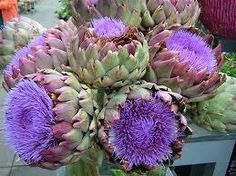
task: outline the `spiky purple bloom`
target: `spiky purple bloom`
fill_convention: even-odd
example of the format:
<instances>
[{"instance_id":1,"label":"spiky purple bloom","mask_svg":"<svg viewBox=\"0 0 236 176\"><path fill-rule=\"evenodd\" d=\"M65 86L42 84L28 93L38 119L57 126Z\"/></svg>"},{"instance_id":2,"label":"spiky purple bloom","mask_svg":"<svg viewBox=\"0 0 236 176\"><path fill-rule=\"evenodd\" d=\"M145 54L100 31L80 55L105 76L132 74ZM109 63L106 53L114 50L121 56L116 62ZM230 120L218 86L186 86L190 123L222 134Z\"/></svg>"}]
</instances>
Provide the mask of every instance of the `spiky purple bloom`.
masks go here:
<instances>
[{"instance_id":1,"label":"spiky purple bloom","mask_svg":"<svg viewBox=\"0 0 236 176\"><path fill-rule=\"evenodd\" d=\"M165 160L171 157L172 150L171 147L171 143L176 140L178 135L177 128L177 122L175 119L175 114L170 110L170 106L166 105L157 95L150 100L139 99L127 101L120 109L120 119L114 123L109 134L110 136L110 142L114 147L116 157L120 159L124 159L128 161L131 167L133 165L137 166L139 165L154 166L161 163Z\"/></svg>"},{"instance_id":2,"label":"spiky purple bloom","mask_svg":"<svg viewBox=\"0 0 236 176\"><path fill-rule=\"evenodd\" d=\"M207 69L208 73L212 72L215 68L217 64L217 63L214 52L213 51L203 39L203 38L193 33L182 30L178 30L166 41L166 45L169 51L178 51L180 55L180 62L185 61L189 61L191 67L195 68L198 72L199 71L203 69Z\"/></svg>"},{"instance_id":3,"label":"spiky purple bloom","mask_svg":"<svg viewBox=\"0 0 236 176\"><path fill-rule=\"evenodd\" d=\"M11 75L12 75L12 68L13 66L17 68L19 67L19 61L21 58L25 58L28 55L32 54L32 52L31 48L37 46L42 45L40 46L44 46L46 45L44 36L42 35L38 37L33 40L26 46L22 48L17 51L16 52L11 61L6 67L4 71L6 74Z\"/></svg>"},{"instance_id":4,"label":"spiky purple bloom","mask_svg":"<svg viewBox=\"0 0 236 176\"><path fill-rule=\"evenodd\" d=\"M126 27L122 21L113 18L105 17L104 18L96 19L95 18L92 22L92 26L95 33L98 37L102 37L109 38L119 37L123 35L125 32Z\"/></svg>"},{"instance_id":5,"label":"spiky purple bloom","mask_svg":"<svg viewBox=\"0 0 236 176\"><path fill-rule=\"evenodd\" d=\"M6 113L5 115L6 119L4 124L6 136L7 141L12 148L23 160L29 164L36 163L41 160L41 153L47 149L56 145L56 141L54 138L52 130L50 126L55 124L56 122L52 112L53 104L52 100L50 99L45 90L32 81L28 80L23 80L14 88L9 92Z\"/></svg>"}]
</instances>

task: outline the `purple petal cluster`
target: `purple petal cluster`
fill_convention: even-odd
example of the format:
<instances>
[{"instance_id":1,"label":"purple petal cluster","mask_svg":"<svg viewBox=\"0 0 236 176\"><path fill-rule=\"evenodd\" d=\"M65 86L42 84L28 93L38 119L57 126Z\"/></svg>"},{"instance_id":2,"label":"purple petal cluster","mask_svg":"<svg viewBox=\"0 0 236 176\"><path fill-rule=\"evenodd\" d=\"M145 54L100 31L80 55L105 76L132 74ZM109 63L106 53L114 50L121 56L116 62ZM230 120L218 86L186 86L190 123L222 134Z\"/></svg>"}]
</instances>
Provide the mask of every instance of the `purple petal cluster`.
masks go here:
<instances>
[{"instance_id":1,"label":"purple petal cluster","mask_svg":"<svg viewBox=\"0 0 236 176\"><path fill-rule=\"evenodd\" d=\"M5 115L6 119L4 124L6 136L7 141L12 148L23 160L29 164L36 163L41 160L41 153L47 149L56 145L57 143L54 138L52 129L49 127L57 123L53 115L52 109L54 104L47 94L45 90L32 81L28 80L23 80L14 88L9 92L6 113Z\"/></svg>"},{"instance_id":2,"label":"purple petal cluster","mask_svg":"<svg viewBox=\"0 0 236 176\"><path fill-rule=\"evenodd\" d=\"M96 19L93 20L92 23L93 30L98 37L102 37L109 38L119 37L123 35L125 32L126 27L124 23L121 21L113 18L105 17L104 18Z\"/></svg>"},{"instance_id":3,"label":"purple petal cluster","mask_svg":"<svg viewBox=\"0 0 236 176\"><path fill-rule=\"evenodd\" d=\"M44 36L42 35L38 37L31 41L27 46L20 49L16 52L11 61L7 66L4 71L6 74L11 75L12 75L12 67L20 68L19 67L19 60L22 58L26 57L28 55L32 54L32 52L31 48L37 46L42 45L40 46L44 46L46 45Z\"/></svg>"},{"instance_id":4,"label":"purple petal cluster","mask_svg":"<svg viewBox=\"0 0 236 176\"><path fill-rule=\"evenodd\" d=\"M116 157L120 159L124 159L128 161L131 168L134 164L136 166L141 165L150 166L154 166L158 164L162 164L164 160L170 158L172 153L171 144L178 137L177 126L177 122L175 119L176 114L171 111L169 106L162 102L158 95L157 95L150 100L139 99L133 100L128 100L120 109L120 119L114 123L109 134L110 136L110 142L114 147Z\"/></svg>"},{"instance_id":5,"label":"purple petal cluster","mask_svg":"<svg viewBox=\"0 0 236 176\"><path fill-rule=\"evenodd\" d=\"M213 51L203 39L199 36L190 32L189 32L182 30L178 30L166 41L166 45L169 51L178 51L179 53L180 58L180 62L185 61L189 61L190 65L190 67L194 68L198 71L202 70L203 69L207 69L208 73L212 72L215 68L217 64L217 63L214 52Z\"/></svg>"}]
</instances>

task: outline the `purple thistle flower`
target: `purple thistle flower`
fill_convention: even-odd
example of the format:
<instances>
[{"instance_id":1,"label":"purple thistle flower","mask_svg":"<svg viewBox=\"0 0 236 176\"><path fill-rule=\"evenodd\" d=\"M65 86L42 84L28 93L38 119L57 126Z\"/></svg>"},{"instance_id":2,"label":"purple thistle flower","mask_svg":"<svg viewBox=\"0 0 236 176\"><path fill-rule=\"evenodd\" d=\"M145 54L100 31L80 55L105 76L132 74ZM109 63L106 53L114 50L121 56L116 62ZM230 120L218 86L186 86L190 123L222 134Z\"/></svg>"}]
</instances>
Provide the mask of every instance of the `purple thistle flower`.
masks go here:
<instances>
[{"instance_id":1,"label":"purple thistle flower","mask_svg":"<svg viewBox=\"0 0 236 176\"><path fill-rule=\"evenodd\" d=\"M180 55L180 62L185 61L189 61L191 67L195 68L198 71L202 70L207 68L208 73L212 72L215 68L217 64L217 62L213 51L203 39L199 36L190 32L189 32L182 30L177 30L166 42L167 49L173 51L178 51Z\"/></svg>"},{"instance_id":2,"label":"purple thistle flower","mask_svg":"<svg viewBox=\"0 0 236 176\"><path fill-rule=\"evenodd\" d=\"M136 166L141 165L154 166L158 164L162 164L166 159L170 158L172 153L171 144L178 137L177 122L175 119L175 114L171 111L169 106L162 102L158 95L150 100L139 99L127 101L120 109L120 120L116 121L112 127L110 133L110 143L114 146L115 154L117 158L127 160L130 164L129 166L135 165Z\"/></svg>"},{"instance_id":3,"label":"purple thistle flower","mask_svg":"<svg viewBox=\"0 0 236 176\"><path fill-rule=\"evenodd\" d=\"M19 60L22 58L28 57L26 56L32 54L32 52L31 48L37 46L42 45L40 46L44 46L46 45L44 36L42 35L38 37L33 40L26 46L22 48L17 51L16 52L11 61L6 67L4 70L5 73L9 75L12 75L12 68L13 66L17 68L19 68Z\"/></svg>"},{"instance_id":4,"label":"purple thistle flower","mask_svg":"<svg viewBox=\"0 0 236 176\"><path fill-rule=\"evenodd\" d=\"M92 22L92 26L95 33L98 37L102 37L109 38L119 37L123 35L125 32L126 27L122 21L113 18L105 17L104 18L96 19L95 18Z\"/></svg>"},{"instance_id":5,"label":"purple thistle flower","mask_svg":"<svg viewBox=\"0 0 236 176\"><path fill-rule=\"evenodd\" d=\"M27 80L23 80L14 88L10 92L8 96L7 108L5 116L6 118L4 126L6 135L6 139L9 144L13 149L23 160L29 164L36 163L41 160L41 155L43 151L56 145L57 143L53 135L52 129L49 127L57 123L53 115L52 109L53 107L53 102L47 94L45 90L32 81Z\"/></svg>"}]
</instances>

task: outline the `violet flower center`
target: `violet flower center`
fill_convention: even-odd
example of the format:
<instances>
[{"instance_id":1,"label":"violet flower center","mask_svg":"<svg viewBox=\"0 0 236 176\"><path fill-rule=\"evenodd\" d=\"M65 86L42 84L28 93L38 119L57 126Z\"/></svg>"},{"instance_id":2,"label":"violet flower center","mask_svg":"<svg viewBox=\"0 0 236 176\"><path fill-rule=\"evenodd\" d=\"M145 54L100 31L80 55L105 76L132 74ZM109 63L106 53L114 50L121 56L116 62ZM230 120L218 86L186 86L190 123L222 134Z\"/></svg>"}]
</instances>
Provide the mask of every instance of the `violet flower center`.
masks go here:
<instances>
[{"instance_id":1,"label":"violet flower center","mask_svg":"<svg viewBox=\"0 0 236 176\"><path fill-rule=\"evenodd\" d=\"M142 165L155 166L155 165L163 163L164 160L171 157L172 150L171 149L171 143L176 140L178 135L177 128L176 116L170 109L170 107L161 101L158 95L157 95L150 100L139 99L127 101L120 109L120 120L116 121L113 125L109 134L110 136L110 142L114 147L116 157L120 159L124 159L128 161L131 168L134 164L135 166Z\"/></svg>"},{"instance_id":2,"label":"violet flower center","mask_svg":"<svg viewBox=\"0 0 236 176\"><path fill-rule=\"evenodd\" d=\"M5 121L4 127L7 141L12 149L26 162L29 164L38 163L42 158L41 153L46 150L50 148L56 146L57 142L53 135L53 130L52 132L51 126L56 124L52 109L54 104L47 94L45 90L32 81L24 80L17 84L15 88L11 90L8 96L7 108L5 116L6 120Z\"/></svg>"},{"instance_id":3,"label":"violet flower center","mask_svg":"<svg viewBox=\"0 0 236 176\"><path fill-rule=\"evenodd\" d=\"M178 30L166 41L166 45L168 50L173 51L178 51L179 53L179 58L180 62L187 61L189 61L190 67L194 68L198 71L202 70L203 69L207 69L207 72L210 73L214 70L217 64L217 63L214 52L213 51L203 39L195 34L182 30Z\"/></svg>"},{"instance_id":4,"label":"violet flower center","mask_svg":"<svg viewBox=\"0 0 236 176\"><path fill-rule=\"evenodd\" d=\"M118 37L122 36L125 32L125 29L126 27L122 21L113 18L105 17L104 18L96 19L95 18L92 22L92 28L95 33L98 37L111 38Z\"/></svg>"}]
</instances>

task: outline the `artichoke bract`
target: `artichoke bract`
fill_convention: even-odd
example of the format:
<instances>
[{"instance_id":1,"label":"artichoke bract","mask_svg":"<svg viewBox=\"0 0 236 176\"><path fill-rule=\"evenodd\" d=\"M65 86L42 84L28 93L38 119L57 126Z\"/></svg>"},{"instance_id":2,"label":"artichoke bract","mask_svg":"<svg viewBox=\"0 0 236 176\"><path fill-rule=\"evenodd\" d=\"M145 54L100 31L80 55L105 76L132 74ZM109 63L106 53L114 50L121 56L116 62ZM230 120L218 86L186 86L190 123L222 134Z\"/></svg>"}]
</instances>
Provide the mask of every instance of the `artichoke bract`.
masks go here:
<instances>
[{"instance_id":1,"label":"artichoke bract","mask_svg":"<svg viewBox=\"0 0 236 176\"><path fill-rule=\"evenodd\" d=\"M46 69L33 74L29 74L23 79L9 92L5 117L6 117L4 125L6 138L12 149L28 164L49 169L54 169L77 160L93 145L93 138L96 134L96 120L97 106L95 101L96 95L96 91L90 89L85 85L80 84L76 78L72 73L60 73L50 69Z\"/></svg>"},{"instance_id":2,"label":"artichoke bract","mask_svg":"<svg viewBox=\"0 0 236 176\"><path fill-rule=\"evenodd\" d=\"M226 57L221 52L221 45L217 43L217 42L212 35L207 35L202 33L197 29L190 27L183 27L175 26L168 30L163 30L155 31L149 39L150 55L150 65L147 70L147 73L144 78L148 81L167 86L172 90L190 99L189 102L200 102L213 96L215 91L225 80L225 75L221 75L219 71Z\"/></svg>"},{"instance_id":3,"label":"artichoke bract","mask_svg":"<svg viewBox=\"0 0 236 176\"><path fill-rule=\"evenodd\" d=\"M164 25L167 28L174 24L179 24L187 26L193 26L198 19L200 12L199 4L197 0L114 0L99 0L93 4L92 9L86 6L87 3L81 3L84 1L74 1L73 5L75 10L74 14L74 18L81 18L80 20L76 20L82 22L87 21L96 15L90 13L99 11L103 16L107 16L114 17L120 19L125 22L125 23L139 28L142 32L146 33L152 30L157 27L157 28ZM79 12L81 14L78 14L78 8L80 9Z\"/></svg>"},{"instance_id":4,"label":"artichoke bract","mask_svg":"<svg viewBox=\"0 0 236 176\"><path fill-rule=\"evenodd\" d=\"M25 47L16 52L11 62L4 71L4 82L3 84L6 90L7 90L15 86L18 81L25 75L34 73L38 70L46 68L53 69L60 71L62 70L62 65L68 65L68 58L67 49L72 39L76 35L77 29L69 19L67 22L61 20L57 26L48 30L43 34L34 40Z\"/></svg>"},{"instance_id":5,"label":"artichoke bract","mask_svg":"<svg viewBox=\"0 0 236 176\"><path fill-rule=\"evenodd\" d=\"M148 170L160 165L169 163L170 160L180 158L182 149L184 136L190 133L185 117L180 113L180 109L183 108L184 99L181 95L171 92L166 86L158 86L155 84L142 81L135 84L122 87L119 91L113 93L105 97L103 109L101 111L98 116L98 136L100 144L105 150L109 157L109 161L112 161L119 165L123 170L128 171L139 169L144 169Z\"/></svg>"},{"instance_id":6,"label":"artichoke bract","mask_svg":"<svg viewBox=\"0 0 236 176\"><path fill-rule=\"evenodd\" d=\"M215 97L209 100L204 101L197 104L195 116L193 118L194 122L210 131L222 131L220 132L231 131L236 130L236 78L231 77L227 76L227 80L226 81L222 86L217 89L217 93Z\"/></svg>"},{"instance_id":7,"label":"artichoke bract","mask_svg":"<svg viewBox=\"0 0 236 176\"><path fill-rule=\"evenodd\" d=\"M77 74L78 78L81 82L96 88L117 88L133 82L143 77L146 71L149 60L149 55L147 42L139 31L135 28L124 25L121 21L106 17L104 18L94 19L90 27L83 26L79 28L78 34L71 44L69 60L69 69Z\"/></svg>"},{"instance_id":8,"label":"artichoke bract","mask_svg":"<svg viewBox=\"0 0 236 176\"><path fill-rule=\"evenodd\" d=\"M0 41L0 68L4 68L10 61L15 52L26 45L33 39L37 36L41 34L46 30L42 25L37 22L26 17L24 17L20 16L19 18L15 18L10 21L6 22L6 23L3 30L2 31L2 41Z\"/></svg>"}]
</instances>

